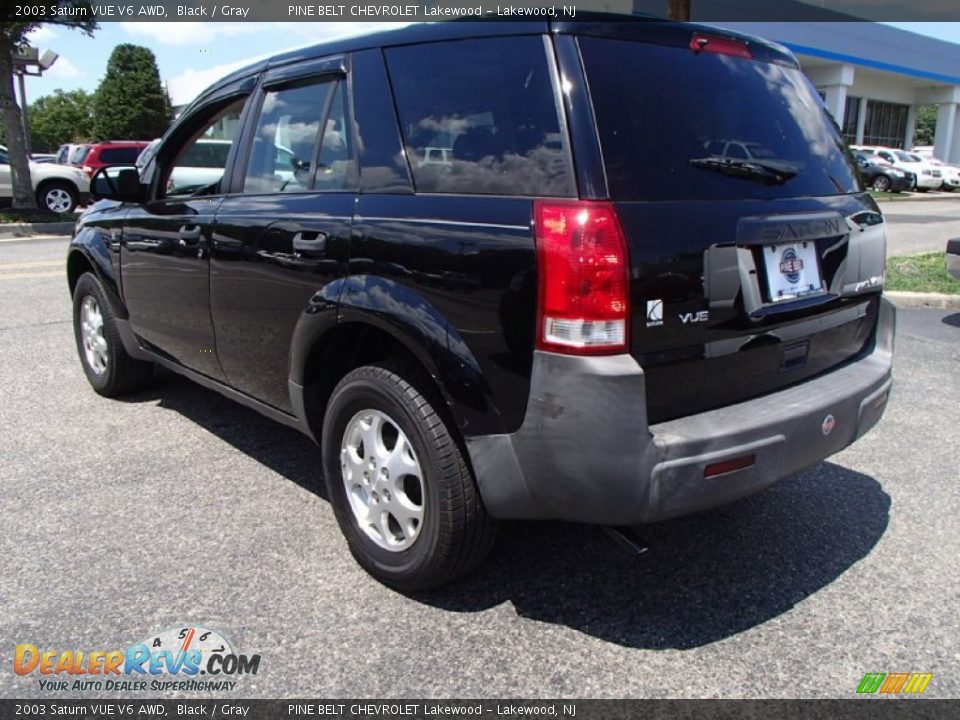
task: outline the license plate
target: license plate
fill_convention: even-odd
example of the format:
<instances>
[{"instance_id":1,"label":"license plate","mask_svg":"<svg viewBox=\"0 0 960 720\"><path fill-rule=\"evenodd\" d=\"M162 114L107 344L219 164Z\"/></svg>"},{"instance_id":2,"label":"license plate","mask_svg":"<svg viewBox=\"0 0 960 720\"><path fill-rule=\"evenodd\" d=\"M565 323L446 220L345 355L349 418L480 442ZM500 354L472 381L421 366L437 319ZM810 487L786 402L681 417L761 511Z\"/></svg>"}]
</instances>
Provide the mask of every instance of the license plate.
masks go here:
<instances>
[{"instance_id":1,"label":"license plate","mask_svg":"<svg viewBox=\"0 0 960 720\"><path fill-rule=\"evenodd\" d=\"M770 301L778 302L823 292L823 285L820 271L816 246L812 241L764 246L763 251Z\"/></svg>"}]
</instances>

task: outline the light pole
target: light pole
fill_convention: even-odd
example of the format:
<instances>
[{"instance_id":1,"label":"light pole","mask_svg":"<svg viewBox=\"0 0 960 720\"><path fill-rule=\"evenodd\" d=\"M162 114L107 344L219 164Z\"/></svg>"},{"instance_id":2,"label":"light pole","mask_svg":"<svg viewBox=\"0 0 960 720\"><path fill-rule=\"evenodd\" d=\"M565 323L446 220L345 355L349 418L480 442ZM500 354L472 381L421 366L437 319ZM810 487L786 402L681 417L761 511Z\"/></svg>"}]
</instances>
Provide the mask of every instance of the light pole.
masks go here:
<instances>
[{"instance_id":1,"label":"light pole","mask_svg":"<svg viewBox=\"0 0 960 720\"><path fill-rule=\"evenodd\" d=\"M45 50L41 55L36 47L26 46L16 50L13 56L13 69L18 78L18 83L20 98L21 116L26 150L28 158L31 153L31 141L29 128L28 111L25 83L25 76L32 76L39 77L54 64L59 55L51 50Z\"/></svg>"}]
</instances>

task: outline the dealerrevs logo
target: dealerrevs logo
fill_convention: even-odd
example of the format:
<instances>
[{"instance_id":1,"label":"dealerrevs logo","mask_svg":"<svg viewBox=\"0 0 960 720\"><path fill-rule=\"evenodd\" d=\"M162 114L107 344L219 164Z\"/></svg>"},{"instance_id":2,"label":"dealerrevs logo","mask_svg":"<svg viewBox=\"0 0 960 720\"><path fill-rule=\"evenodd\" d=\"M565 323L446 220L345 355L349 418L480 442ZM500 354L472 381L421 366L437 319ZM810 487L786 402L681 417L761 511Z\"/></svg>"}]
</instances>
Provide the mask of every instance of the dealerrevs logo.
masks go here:
<instances>
[{"instance_id":1,"label":"dealerrevs logo","mask_svg":"<svg viewBox=\"0 0 960 720\"><path fill-rule=\"evenodd\" d=\"M235 651L232 644L220 632L196 626L182 626L155 633L123 650L83 649L42 649L35 644L23 643L16 646L14 656L14 672L22 677L36 675L39 688L47 691L110 690L114 691L165 690L221 691L234 689L237 683L234 676L257 675L261 660L260 654L242 654ZM206 676L202 681L197 676Z\"/></svg>"}]
</instances>

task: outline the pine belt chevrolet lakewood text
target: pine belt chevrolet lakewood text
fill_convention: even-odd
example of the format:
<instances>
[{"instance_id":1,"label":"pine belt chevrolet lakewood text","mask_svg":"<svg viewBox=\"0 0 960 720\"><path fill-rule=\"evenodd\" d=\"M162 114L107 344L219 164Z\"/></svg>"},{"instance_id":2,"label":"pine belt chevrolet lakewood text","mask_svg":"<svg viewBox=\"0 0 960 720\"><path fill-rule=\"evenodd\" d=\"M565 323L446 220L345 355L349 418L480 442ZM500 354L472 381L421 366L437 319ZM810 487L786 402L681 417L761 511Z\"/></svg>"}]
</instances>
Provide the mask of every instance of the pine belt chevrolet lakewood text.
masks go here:
<instances>
[{"instance_id":1,"label":"pine belt chevrolet lakewood text","mask_svg":"<svg viewBox=\"0 0 960 720\"><path fill-rule=\"evenodd\" d=\"M159 364L308 434L320 444L328 496L353 555L374 577L406 591L436 586L478 565L494 541L495 518L557 519L626 527L706 509L755 492L848 446L880 420L890 392L895 311L883 297L885 226L828 114L790 52L767 42L706 27L601 16L575 22L449 23L415 26L289 52L232 74L205 91L179 118L143 166L100 169L92 182L99 202L81 218L67 258L77 345L84 371L96 392L111 397L140 388ZM186 157L192 180L172 183Z\"/></svg>"}]
</instances>

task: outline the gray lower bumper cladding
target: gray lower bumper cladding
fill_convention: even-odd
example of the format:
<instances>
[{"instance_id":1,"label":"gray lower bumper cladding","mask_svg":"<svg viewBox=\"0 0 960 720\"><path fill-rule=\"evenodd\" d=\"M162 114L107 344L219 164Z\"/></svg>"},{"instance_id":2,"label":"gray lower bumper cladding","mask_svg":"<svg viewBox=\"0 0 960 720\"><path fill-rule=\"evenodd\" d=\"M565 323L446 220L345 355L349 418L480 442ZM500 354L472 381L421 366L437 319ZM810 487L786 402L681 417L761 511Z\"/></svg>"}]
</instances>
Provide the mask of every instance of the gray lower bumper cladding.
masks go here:
<instances>
[{"instance_id":1,"label":"gray lower bumper cladding","mask_svg":"<svg viewBox=\"0 0 960 720\"><path fill-rule=\"evenodd\" d=\"M891 387L895 309L883 299L874 345L870 353L829 373L778 392L730 406L650 426L646 422L644 371L631 356L578 357L536 352L529 402L524 423L516 433L468 438L467 446L484 502L495 518L556 519L611 525L627 525L664 519L714 507L756 492L847 447L876 424L884 412ZM750 466L706 478L706 466L752 455Z\"/></svg>"}]
</instances>

